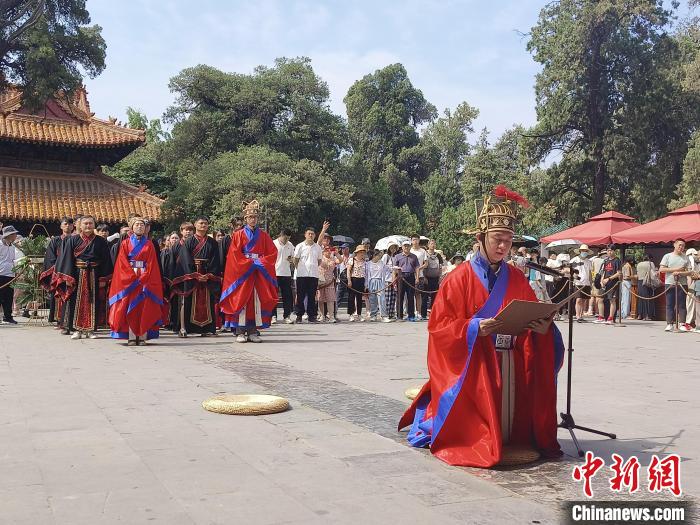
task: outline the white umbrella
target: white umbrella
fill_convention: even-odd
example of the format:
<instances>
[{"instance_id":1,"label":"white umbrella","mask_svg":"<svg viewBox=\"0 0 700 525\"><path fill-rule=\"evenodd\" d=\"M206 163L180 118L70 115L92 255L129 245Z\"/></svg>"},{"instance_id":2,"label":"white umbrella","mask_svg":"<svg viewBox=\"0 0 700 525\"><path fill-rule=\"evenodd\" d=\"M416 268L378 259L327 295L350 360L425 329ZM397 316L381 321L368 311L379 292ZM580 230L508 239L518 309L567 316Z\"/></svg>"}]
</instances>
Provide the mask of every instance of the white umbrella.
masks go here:
<instances>
[{"instance_id":1,"label":"white umbrella","mask_svg":"<svg viewBox=\"0 0 700 525\"><path fill-rule=\"evenodd\" d=\"M410 240L409 237L401 235L393 235L382 238L375 243L375 249L380 250L384 250L388 249L389 244L394 243L401 247L403 241Z\"/></svg>"},{"instance_id":2,"label":"white umbrella","mask_svg":"<svg viewBox=\"0 0 700 525\"><path fill-rule=\"evenodd\" d=\"M546 245L545 248L551 250L555 251L560 250L565 250L569 247L574 246L579 246L582 242L572 239L563 239L559 240L553 241Z\"/></svg>"}]
</instances>

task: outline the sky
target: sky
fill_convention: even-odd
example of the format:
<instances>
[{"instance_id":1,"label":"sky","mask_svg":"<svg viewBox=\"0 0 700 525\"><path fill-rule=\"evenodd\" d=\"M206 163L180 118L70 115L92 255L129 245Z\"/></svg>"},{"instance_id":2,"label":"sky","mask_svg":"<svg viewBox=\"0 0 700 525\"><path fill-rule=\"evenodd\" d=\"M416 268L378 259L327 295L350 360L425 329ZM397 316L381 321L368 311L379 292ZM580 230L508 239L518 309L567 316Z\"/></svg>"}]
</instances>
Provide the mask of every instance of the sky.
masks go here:
<instances>
[{"instance_id":1,"label":"sky","mask_svg":"<svg viewBox=\"0 0 700 525\"><path fill-rule=\"evenodd\" d=\"M106 70L95 79L85 79L92 110L100 119L111 115L125 121L127 105L143 111L149 118L159 118L174 99L168 88L169 79L185 68L204 63L228 72L251 73L257 65L272 65L276 57L308 56L316 73L329 84L331 110L345 116L344 96L353 82L389 64L400 62L405 66L412 82L440 112L466 101L481 111L474 128L488 127L492 141L514 124L532 125L535 121L534 80L539 68L526 50L527 34L547 0L353 0L349 2L313 0L195 0L87 0L92 22L101 25L107 45Z\"/></svg>"}]
</instances>

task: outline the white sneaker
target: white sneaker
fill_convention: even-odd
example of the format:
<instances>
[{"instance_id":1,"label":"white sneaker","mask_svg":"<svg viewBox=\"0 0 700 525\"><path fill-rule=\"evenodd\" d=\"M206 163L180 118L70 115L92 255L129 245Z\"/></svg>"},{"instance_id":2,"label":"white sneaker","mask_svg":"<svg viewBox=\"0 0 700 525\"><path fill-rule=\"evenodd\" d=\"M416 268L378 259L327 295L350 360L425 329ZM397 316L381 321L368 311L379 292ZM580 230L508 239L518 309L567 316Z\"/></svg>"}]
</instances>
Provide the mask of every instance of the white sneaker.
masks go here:
<instances>
[{"instance_id":1,"label":"white sneaker","mask_svg":"<svg viewBox=\"0 0 700 525\"><path fill-rule=\"evenodd\" d=\"M359 319L360 322L365 322L366 320L366 318L362 316L360 316Z\"/></svg>"},{"instance_id":2,"label":"white sneaker","mask_svg":"<svg viewBox=\"0 0 700 525\"><path fill-rule=\"evenodd\" d=\"M358 319L357 318L355 314L351 314L349 318L349 322L354 322Z\"/></svg>"},{"instance_id":3,"label":"white sneaker","mask_svg":"<svg viewBox=\"0 0 700 525\"><path fill-rule=\"evenodd\" d=\"M236 336L236 343L245 343L248 341L248 337L244 334L240 334Z\"/></svg>"},{"instance_id":4,"label":"white sneaker","mask_svg":"<svg viewBox=\"0 0 700 525\"><path fill-rule=\"evenodd\" d=\"M679 326L679 330L682 332L687 332L691 331L691 330L688 325L681 323Z\"/></svg>"},{"instance_id":5,"label":"white sneaker","mask_svg":"<svg viewBox=\"0 0 700 525\"><path fill-rule=\"evenodd\" d=\"M275 324L277 323L277 319L276 317L272 317L271 320L271 324Z\"/></svg>"},{"instance_id":6,"label":"white sneaker","mask_svg":"<svg viewBox=\"0 0 700 525\"><path fill-rule=\"evenodd\" d=\"M337 323L337 319L335 317L331 317L330 319L329 317L329 322L333 324Z\"/></svg>"},{"instance_id":7,"label":"white sneaker","mask_svg":"<svg viewBox=\"0 0 700 525\"><path fill-rule=\"evenodd\" d=\"M418 321L422 321L422 316L420 314L416 314L415 316L415 320Z\"/></svg>"},{"instance_id":8,"label":"white sneaker","mask_svg":"<svg viewBox=\"0 0 700 525\"><path fill-rule=\"evenodd\" d=\"M285 324L294 324L294 320L290 317L285 318L284 321Z\"/></svg>"},{"instance_id":9,"label":"white sneaker","mask_svg":"<svg viewBox=\"0 0 700 525\"><path fill-rule=\"evenodd\" d=\"M248 336L248 340L251 342L256 343L262 343L262 339L259 335L255 334L252 334Z\"/></svg>"},{"instance_id":10,"label":"white sneaker","mask_svg":"<svg viewBox=\"0 0 700 525\"><path fill-rule=\"evenodd\" d=\"M82 335L83 334L79 331L75 331L71 336L72 341L73 340L77 340L81 339Z\"/></svg>"},{"instance_id":11,"label":"white sneaker","mask_svg":"<svg viewBox=\"0 0 700 525\"><path fill-rule=\"evenodd\" d=\"M671 324L667 324L665 330L667 332L671 332L673 329L673 325Z\"/></svg>"},{"instance_id":12,"label":"white sneaker","mask_svg":"<svg viewBox=\"0 0 700 525\"><path fill-rule=\"evenodd\" d=\"M388 317L383 317L381 321L385 323L390 323L394 321L392 319Z\"/></svg>"},{"instance_id":13,"label":"white sneaker","mask_svg":"<svg viewBox=\"0 0 700 525\"><path fill-rule=\"evenodd\" d=\"M308 321L309 316L307 315L309 314L305 313L302 316L302 321Z\"/></svg>"},{"instance_id":14,"label":"white sneaker","mask_svg":"<svg viewBox=\"0 0 700 525\"><path fill-rule=\"evenodd\" d=\"M94 332L91 332L87 333L86 337L90 339L97 339L98 337L96 333Z\"/></svg>"},{"instance_id":15,"label":"white sneaker","mask_svg":"<svg viewBox=\"0 0 700 525\"><path fill-rule=\"evenodd\" d=\"M700 327L696 328L692 331L695 333L700 333Z\"/></svg>"}]
</instances>

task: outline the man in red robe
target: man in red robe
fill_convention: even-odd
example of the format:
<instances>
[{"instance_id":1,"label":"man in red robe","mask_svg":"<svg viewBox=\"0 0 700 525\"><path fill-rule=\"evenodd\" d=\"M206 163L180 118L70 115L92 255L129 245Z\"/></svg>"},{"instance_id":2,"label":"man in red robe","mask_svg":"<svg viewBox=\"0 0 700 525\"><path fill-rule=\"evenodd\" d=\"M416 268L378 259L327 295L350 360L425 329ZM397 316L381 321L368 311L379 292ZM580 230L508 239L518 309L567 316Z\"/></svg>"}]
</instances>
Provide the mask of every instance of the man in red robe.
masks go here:
<instances>
[{"instance_id":1,"label":"man in red robe","mask_svg":"<svg viewBox=\"0 0 700 525\"><path fill-rule=\"evenodd\" d=\"M163 322L163 288L158 251L146 231L146 221L140 217L129 218L130 234L119 241L109 293L109 322L112 339L128 339L128 346L145 344L145 340L157 338L159 334L159 329Z\"/></svg>"},{"instance_id":2,"label":"man in red robe","mask_svg":"<svg viewBox=\"0 0 700 525\"><path fill-rule=\"evenodd\" d=\"M564 348L558 331L549 318L535 321L521 334L514 336L498 334L501 323L493 317L513 299L537 301L522 271L503 262L512 244L518 203L528 203L522 197L499 186L493 196L487 197L478 218L477 237L480 247L473 259L452 271L441 284L429 321L428 367L429 379L399 422L399 429L409 426L408 442L415 447L429 446L433 454L448 464L488 468L502 462L513 463L515 455L537 459L537 453L549 458L561 455L557 438L556 375L563 361Z\"/></svg>"},{"instance_id":3,"label":"man in red robe","mask_svg":"<svg viewBox=\"0 0 700 525\"><path fill-rule=\"evenodd\" d=\"M219 305L224 318L224 327L233 329L237 333L236 342L243 343L249 341L257 343L263 342L256 330L269 327L278 300L275 268L277 250L270 236L258 227L259 203L254 199L251 203L244 203L244 216L245 226L232 234L230 244L227 251L222 289Z\"/></svg>"}]
</instances>

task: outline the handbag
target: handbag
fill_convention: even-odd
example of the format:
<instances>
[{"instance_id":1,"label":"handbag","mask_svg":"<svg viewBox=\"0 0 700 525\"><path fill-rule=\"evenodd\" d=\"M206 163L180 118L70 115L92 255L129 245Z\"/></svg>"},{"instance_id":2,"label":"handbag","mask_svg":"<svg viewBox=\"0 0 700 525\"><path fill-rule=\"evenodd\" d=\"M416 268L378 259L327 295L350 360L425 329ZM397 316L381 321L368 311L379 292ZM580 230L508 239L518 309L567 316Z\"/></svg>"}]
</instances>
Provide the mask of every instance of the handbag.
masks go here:
<instances>
[{"instance_id":1,"label":"handbag","mask_svg":"<svg viewBox=\"0 0 700 525\"><path fill-rule=\"evenodd\" d=\"M644 286L653 289L660 287L662 283L661 284L660 276L659 272L652 266L643 281Z\"/></svg>"}]
</instances>

